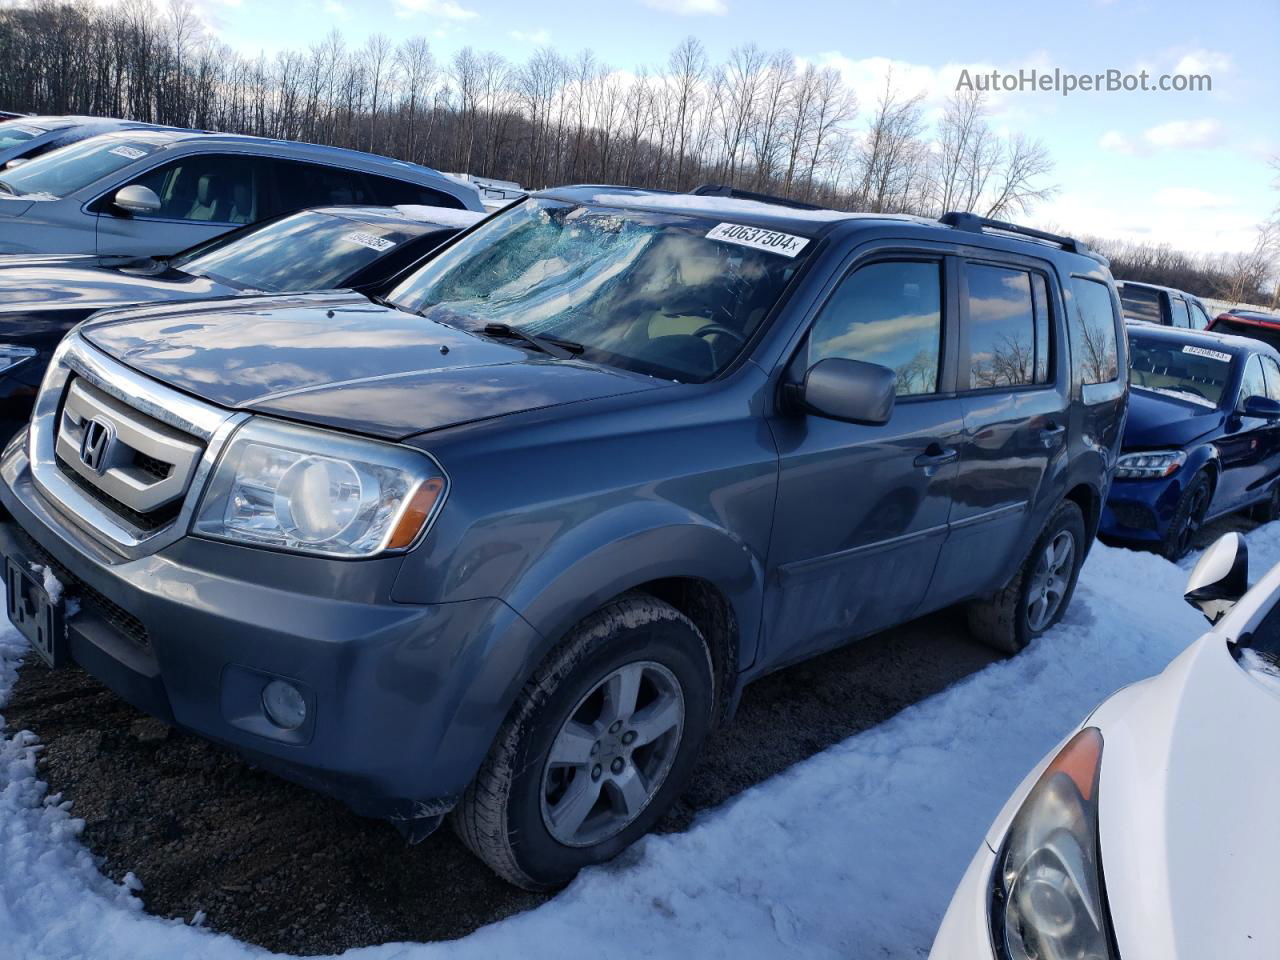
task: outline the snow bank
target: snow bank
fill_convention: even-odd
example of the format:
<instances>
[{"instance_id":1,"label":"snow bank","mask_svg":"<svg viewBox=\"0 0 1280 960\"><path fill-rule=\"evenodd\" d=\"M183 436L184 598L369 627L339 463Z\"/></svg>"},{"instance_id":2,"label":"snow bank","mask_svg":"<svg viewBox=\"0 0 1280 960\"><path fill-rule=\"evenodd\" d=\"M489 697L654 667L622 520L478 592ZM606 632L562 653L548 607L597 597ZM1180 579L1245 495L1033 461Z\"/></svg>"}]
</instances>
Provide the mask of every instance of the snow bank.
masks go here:
<instances>
[{"instance_id":1,"label":"snow bank","mask_svg":"<svg viewBox=\"0 0 1280 960\"><path fill-rule=\"evenodd\" d=\"M545 905L447 944L391 944L348 951L349 960L428 960L434 958L674 957L723 958L924 956L960 875L998 809L1029 768L1113 689L1156 672L1206 628L1202 617L1180 600L1186 570L1156 557L1098 546L1088 561L1068 620L1015 659L999 663L751 789L679 835L648 838L613 865L585 872L570 888ZM30 958L87 956L128 960L265 957L267 953L195 927L146 916L128 887L105 880L76 838L82 824L36 780L34 736L20 732L0 740L0 955ZM1248 534L1255 576L1280 560L1280 523ZM0 705L11 687L25 643L7 627L0 632Z\"/></svg>"}]
</instances>

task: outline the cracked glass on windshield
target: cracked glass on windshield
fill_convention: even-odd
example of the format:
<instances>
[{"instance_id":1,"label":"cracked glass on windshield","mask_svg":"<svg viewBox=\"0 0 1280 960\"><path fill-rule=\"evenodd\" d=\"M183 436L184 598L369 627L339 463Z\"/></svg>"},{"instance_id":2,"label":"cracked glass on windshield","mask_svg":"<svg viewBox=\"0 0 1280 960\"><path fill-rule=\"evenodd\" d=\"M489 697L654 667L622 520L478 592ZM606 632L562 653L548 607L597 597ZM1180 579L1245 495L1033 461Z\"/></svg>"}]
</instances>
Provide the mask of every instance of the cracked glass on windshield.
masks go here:
<instances>
[{"instance_id":1,"label":"cracked glass on windshield","mask_svg":"<svg viewBox=\"0 0 1280 960\"><path fill-rule=\"evenodd\" d=\"M486 223L395 288L389 298L398 305L438 321L481 333L487 324L505 324L528 333L582 344L585 359L680 381L703 381L715 375L731 362L777 301L804 258L707 236L719 226L717 221L689 215L581 205L546 199L532 199Z\"/></svg>"}]
</instances>

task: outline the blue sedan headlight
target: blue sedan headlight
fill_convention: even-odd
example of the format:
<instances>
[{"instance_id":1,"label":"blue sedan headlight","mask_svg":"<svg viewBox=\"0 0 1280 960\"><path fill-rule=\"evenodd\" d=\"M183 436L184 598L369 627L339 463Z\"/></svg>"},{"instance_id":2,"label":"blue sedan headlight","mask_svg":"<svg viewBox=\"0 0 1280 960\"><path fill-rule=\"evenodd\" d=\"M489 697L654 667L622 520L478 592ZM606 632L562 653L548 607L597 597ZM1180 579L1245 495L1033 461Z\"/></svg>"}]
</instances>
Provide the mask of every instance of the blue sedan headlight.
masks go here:
<instances>
[{"instance_id":1,"label":"blue sedan headlight","mask_svg":"<svg viewBox=\"0 0 1280 960\"><path fill-rule=\"evenodd\" d=\"M1168 451L1150 451L1125 454L1118 459L1115 477L1119 479L1155 479L1170 476L1184 465L1188 456L1183 450L1170 450Z\"/></svg>"}]
</instances>

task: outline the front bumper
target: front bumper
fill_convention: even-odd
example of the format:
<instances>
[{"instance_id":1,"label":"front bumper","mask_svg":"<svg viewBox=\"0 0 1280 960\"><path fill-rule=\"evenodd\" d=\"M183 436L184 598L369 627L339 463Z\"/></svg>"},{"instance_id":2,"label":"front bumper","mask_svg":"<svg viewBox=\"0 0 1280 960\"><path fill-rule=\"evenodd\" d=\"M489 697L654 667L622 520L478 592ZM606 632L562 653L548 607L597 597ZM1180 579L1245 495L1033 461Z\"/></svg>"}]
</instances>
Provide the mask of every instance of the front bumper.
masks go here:
<instances>
[{"instance_id":1,"label":"front bumper","mask_svg":"<svg viewBox=\"0 0 1280 960\"><path fill-rule=\"evenodd\" d=\"M83 536L34 486L22 445L12 444L0 465L0 553L52 567L81 608L67 622L69 655L76 663L142 710L232 748L266 769L344 800L360 814L404 820L438 817L452 806L478 768L488 746L476 711L499 711L503 692L475 684L493 648L536 643L532 628L499 599L482 599L438 605L400 604L389 599L402 559L346 561L297 556L186 537L155 553L129 561L110 554ZM307 721L295 731L281 730L267 721L261 705L262 687L276 676L294 682L308 703Z\"/></svg>"},{"instance_id":2,"label":"front bumper","mask_svg":"<svg viewBox=\"0 0 1280 960\"><path fill-rule=\"evenodd\" d=\"M1170 477L1148 480L1114 480L1102 514L1099 533L1104 537L1116 540L1146 542L1159 542L1165 538L1187 481L1196 471L1184 467Z\"/></svg>"},{"instance_id":3,"label":"front bumper","mask_svg":"<svg viewBox=\"0 0 1280 960\"><path fill-rule=\"evenodd\" d=\"M991 880L997 855L984 842L972 860L951 901L932 946L929 956L930 960L981 960L995 956L990 937L989 910L991 899Z\"/></svg>"}]
</instances>

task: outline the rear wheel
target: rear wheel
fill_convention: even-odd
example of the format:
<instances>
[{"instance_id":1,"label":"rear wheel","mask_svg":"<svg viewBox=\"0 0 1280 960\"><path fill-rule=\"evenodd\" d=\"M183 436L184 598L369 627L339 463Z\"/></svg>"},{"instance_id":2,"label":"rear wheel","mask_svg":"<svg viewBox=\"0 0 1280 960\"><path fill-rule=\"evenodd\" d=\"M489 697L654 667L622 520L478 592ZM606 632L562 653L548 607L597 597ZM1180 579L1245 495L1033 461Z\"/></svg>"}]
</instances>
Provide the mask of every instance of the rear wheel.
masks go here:
<instances>
[{"instance_id":1,"label":"rear wheel","mask_svg":"<svg viewBox=\"0 0 1280 960\"><path fill-rule=\"evenodd\" d=\"M1199 473L1186 488L1181 496L1159 551L1168 559L1174 561L1181 559L1192 547L1206 516L1211 502L1212 486L1208 477L1203 473Z\"/></svg>"},{"instance_id":2,"label":"rear wheel","mask_svg":"<svg viewBox=\"0 0 1280 960\"><path fill-rule=\"evenodd\" d=\"M550 889L567 882L583 867L611 859L650 829L684 789L712 720L714 695L711 661L704 640L694 624L667 603L636 594L616 600L580 624L556 648L522 690L481 769L450 819L463 842L502 877L526 889Z\"/></svg>"},{"instance_id":3,"label":"rear wheel","mask_svg":"<svg viewBox=\"0 0 1280 960\"><path fill-rule=\"evenodd\" d=\"M1065 500L1054 510L1024 562L1005 587L990 597L969 602L967 613L971 632L979 639L1004 653L1016 654L1027 646L1030 641L1058 622L1068 606L1075 587L1086 544L1083 515L1078 505Z\"/></svg>"}]
</instances>

